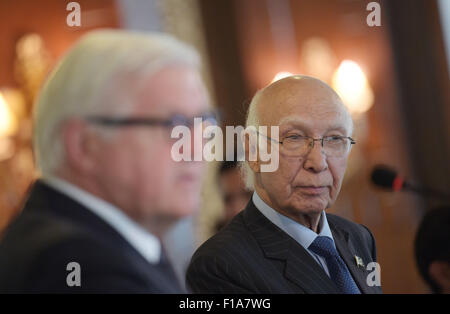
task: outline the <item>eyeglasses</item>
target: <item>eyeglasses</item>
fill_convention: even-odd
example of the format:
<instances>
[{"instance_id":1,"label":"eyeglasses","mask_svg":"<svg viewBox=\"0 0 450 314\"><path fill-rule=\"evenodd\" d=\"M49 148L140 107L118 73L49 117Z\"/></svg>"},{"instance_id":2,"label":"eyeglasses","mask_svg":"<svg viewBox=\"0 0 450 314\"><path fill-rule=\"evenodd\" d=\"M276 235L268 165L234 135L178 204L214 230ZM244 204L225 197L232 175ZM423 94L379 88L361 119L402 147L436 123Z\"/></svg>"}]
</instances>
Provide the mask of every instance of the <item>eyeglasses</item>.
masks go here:
<instances>
[{"instance_id":1,"label":"eyeglasses","mask_svg":"<svg viewBox=\"0 0 450 314\"><path fill-rule=\"evenodd\" d=\"M258 132L260 134L269 139L282 145L283 150L288 156L299 157L303 157L307 155L314 146L315 142L319 141L326 156L331 157L341 157L345 155L350 151L351 145L356 144L356 141L350 137L340 136L327 136L320 138L315 139L315 138L295 134L286 136L280 142L274 139Z\"/></svg>"},{"instance_id":2,"label":"eyeglasses","mask_svg":"<svg viewBox=\"0 0 450 314\"><path fill-rule=\"evenodd\" d=\"M203 135L205 129L209 126L216 126L218 122L217 113L213 111L197 115L194 117L190 117L180 114L176 114L166 119L149 117L138 117L124 118L100 116L89 116L85 118L88 122L103 126L117 128L141 126L148 127L162 127L165 131L165 135L168 139L173 140L172 135L172 130L178 126L184 126L189 128L200 128ZM214 138L215 132L202 137L203 142Z\"/></svg>"},{"instance_id":3,"label":"eyeglasses","mask_svg":"<svg viewBox=\"0 0 450 314\"><path fill-rule=\"evenodd\" d=\"M167 129L171 129L177 126L185 126L189 128L193 127L195 124L195 118L201 119L202 125L217 125L217 114L214 112L208 112L199 115L194 118L185 116L181 114L176 114L166 119L148 117L144 118L139 117L131 118L106 117L104 116L91 116L84 118L89 122L105 126L112 127L129 127L133 126L162 127Z\"/></svg>"}]
</instances>

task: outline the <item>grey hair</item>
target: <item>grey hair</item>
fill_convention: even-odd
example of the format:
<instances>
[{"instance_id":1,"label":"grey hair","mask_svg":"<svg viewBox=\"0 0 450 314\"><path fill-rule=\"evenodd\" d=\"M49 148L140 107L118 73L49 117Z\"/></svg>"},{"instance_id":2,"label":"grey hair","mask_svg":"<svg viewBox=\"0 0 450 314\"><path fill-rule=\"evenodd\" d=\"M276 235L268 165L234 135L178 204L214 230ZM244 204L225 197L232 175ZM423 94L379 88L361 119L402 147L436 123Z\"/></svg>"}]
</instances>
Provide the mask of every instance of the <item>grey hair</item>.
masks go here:
<instances>
[{"instance_id":1,"label":"grey hair","mask_svg":"<svg viewBox=\"0 0 450 314\"><path fill-rule=\"evenodd\" d=\"M152 76L159 70L167 66L177 64L189 65L195 68L200 68L200 56L193 48L166 34L158 33L146 33L112 30L97 30L87 34L77 43L59 63L49 76L42 89L36 101L34 115L34 135L33 139L37 165L43 176L51 174L58 168L65 159L60 129L65 120L71 118L114 111L115 113L129 111L132 106L132 101L125 91L130 88L134 89L140 78Z\"/></svg>"},{"instance_id":2,"label":"grey hair","mask_svg":"<svg viewBox=\"0 0 450 314\"><path fill-rule=\"evenodd\" d=\"M246 130L250 127L255 127L257 130L259 126L258 104L265 88L261 88L263 89L258 90L252 99L250 103L247 111L246 122L245 126ZM254 189L254 174L252 170L249 165L247 160L243 160L239 164L240 171L247 189L252 190ZM242 142L245 150L245 143L244 138Z\"/></svg>"}]
</instances>

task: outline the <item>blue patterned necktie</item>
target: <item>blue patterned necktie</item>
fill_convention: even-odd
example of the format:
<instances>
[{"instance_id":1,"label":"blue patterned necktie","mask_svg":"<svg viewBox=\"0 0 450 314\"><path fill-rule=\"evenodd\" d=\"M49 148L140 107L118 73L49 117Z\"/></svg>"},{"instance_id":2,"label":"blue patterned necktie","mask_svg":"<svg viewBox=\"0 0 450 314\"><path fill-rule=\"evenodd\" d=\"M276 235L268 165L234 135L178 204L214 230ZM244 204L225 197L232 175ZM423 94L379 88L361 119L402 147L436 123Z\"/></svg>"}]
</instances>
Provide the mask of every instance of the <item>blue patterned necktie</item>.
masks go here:
<instances>
[{"instance_id":1,"label":"blue patterned necktie","mask_svg":"<svg viewBox=\"0 0 450 314\"><path fill-rule=\"evenodd\" d=\"M309 250L325 258L330 275L331 278L338 287L342 293L347 294L361 294L349 271L346 265L342 259L339 255L335 247L331 238L324 236L317 236L313 243L309 246Z\"/></svg>"}]
</instances>

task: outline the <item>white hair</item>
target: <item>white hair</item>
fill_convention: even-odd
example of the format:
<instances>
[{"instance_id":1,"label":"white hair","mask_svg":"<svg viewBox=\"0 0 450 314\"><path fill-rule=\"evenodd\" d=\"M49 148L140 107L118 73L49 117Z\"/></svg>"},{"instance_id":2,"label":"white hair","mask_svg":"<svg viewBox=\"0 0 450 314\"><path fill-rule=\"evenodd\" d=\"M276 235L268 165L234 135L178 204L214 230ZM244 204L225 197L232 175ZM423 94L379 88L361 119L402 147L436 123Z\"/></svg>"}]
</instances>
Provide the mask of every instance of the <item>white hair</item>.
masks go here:
<instances>
[{"instance_id":1,"label":"white hair","mask_svg":"<svg viewBox=\"0 0 450 314\"><path fill-rule=\"evenodd\" d=\"M197 52L191 47L168 35L159 33L144 33L114 30L97 30L87 34L77 43L61 61L52 72L44 85L36 102L34 116L34 143L37 165L43 175L52 174L61 164L65 159L60 129L66 118L81 117L88 115L124 111L128 112L133 105L129 94L125 92L136 85L144 77L149 77L166 66L180 64L191 66L198 69L200 65L200 58Z\"/></svg>"},{"instance_id":2,"label":"white hair","mask_svg":"<svg viewBox=\"0 0 450 314\"><path fill-rule=\"evenodd\" d=\"M259 122L258 109L257 105L265 88L258 90L250 102L249 107L247 113L246 122L245 126L247 131L247 127L255 127L257 131L259 126ZM240 167L240 171L247 189L252 190L254 189L254 174L252 170L249 165L247 160L246 160L239 163ZM243 139L244 149L245 151L245 142ZM252 143L249 141L249 145Z\"/></svg>"}]
</instances>

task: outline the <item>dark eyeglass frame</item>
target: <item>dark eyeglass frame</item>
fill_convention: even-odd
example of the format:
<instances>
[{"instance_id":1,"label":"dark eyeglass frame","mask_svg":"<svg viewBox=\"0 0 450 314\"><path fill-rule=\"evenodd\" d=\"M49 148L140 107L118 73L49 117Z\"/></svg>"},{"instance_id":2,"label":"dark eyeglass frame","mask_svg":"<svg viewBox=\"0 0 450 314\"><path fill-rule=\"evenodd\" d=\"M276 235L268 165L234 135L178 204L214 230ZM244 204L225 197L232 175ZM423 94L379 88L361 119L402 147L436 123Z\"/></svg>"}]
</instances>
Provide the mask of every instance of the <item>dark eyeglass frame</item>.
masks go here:
<instances>
[{"instance_id":1,"label":"dark eyeglass frame","mask_svg":"<svg viewBox=\"0 0 450 314\"><path fill-rule=\"evenodd\" d=\"M218 122L217 113L213 112L208 113L204 113L194 117L187 117L181 114L176 114L166 119L161 118L145 117L132 117L126 118L118 117L96 116L89 116L84 118L89 122L104 126L115 127L145 126L150 127L159 126L167 128L171 128L182 125L184 126L191 127L194 125L194 118L202 118L202 122L205 121L209 121L213 125L217 125Z\"/></svg>"}]
</instances>

